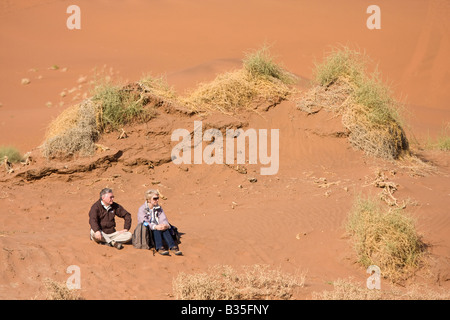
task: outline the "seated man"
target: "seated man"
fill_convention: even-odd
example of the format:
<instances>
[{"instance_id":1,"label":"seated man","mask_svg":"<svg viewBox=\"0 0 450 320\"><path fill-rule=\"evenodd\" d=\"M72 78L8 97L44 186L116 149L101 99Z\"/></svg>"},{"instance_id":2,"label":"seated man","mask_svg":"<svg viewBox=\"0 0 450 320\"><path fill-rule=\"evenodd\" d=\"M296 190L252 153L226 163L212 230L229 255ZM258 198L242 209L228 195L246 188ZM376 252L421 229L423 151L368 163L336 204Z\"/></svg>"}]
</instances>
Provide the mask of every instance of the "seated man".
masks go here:
<instances>
[{"instance_id":1,"label":"seated man","mask_svg":"<svg viewBox=\"0 0 450 320\"><path fill-rule=\"evenodd\" d=\"M123 249L122 243L130 242L132 235L129 231L131 227L131 220L132 222L131 214L125 210L122 206L114 202L114 198L113 191L107 187L100 191L100 199L93 204L89 212L89 222L91 229L90 231L91 239L99 243L105 243L118 249ZM116 231L115 215L124 219L124 230Z\"/></svg>"}]
</instances>

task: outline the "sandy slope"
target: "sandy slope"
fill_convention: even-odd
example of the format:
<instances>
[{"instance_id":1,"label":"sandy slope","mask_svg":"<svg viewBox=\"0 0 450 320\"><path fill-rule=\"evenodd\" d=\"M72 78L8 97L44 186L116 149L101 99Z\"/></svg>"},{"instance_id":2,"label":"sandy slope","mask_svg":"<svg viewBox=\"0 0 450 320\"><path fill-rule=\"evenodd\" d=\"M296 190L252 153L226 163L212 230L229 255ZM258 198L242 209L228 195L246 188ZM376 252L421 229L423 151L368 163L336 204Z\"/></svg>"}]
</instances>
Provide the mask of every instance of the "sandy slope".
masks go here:
<instances>
[{"instance_id":1,"label":"sandy slope","mask_svg":"<svg viewBox=\"0 0 450 320\"><path fill-rule=\"evenodd\" d=\"M250 114L245 118L250 128L280 128L280 167L277 176L260 176L258 165L243 175L223 165L192 165L179 167L169 162L149 170L145 165L130 166L127 161L136 157L167 157L170 153L170 133L177 128L192 129L194 120L164 113L148 126L127 128L130 138L116 142L115 136L105 137L103 143L125 151L123 157L106 169L68 175L52 175L32 183L0 173L0 230L1 262L0 299L42 297L45 277L61 281L67 280L66 267L77 264L82 270L82 296L93 299L171 299L172 279L180 272L202 272L214 264L244 265L266 263L289 272L308 270L306 287L297 292L296 298L309 298L312 292L330 288L327 282L352 276L363 284L366 278L365 270L354 263L355 255L342 227L356 192L379 193L379 189L367 185L378 168L391 169L391 164L369 158L351 148L346 140L328 135L340 129L340 122L323 111L310 118L297 110L292 102L284 102L261 116ZM314 61L333 45L344 44L363 49L377 63L399 97L406 98L409 130L416 138L435 137L450 119L448 60L450 49L448 30L449 4L445 1L378 1L382 11L382 30L370 31L365 26L369 1L320 1L316 4L309 1L169 1L155 2L131 0L117 2L77 1L82 9L82 30L70 31L65 27L67 1L42 1L0 2L0 46L8 49L0 51L0 145L15 145L23 152L35 149L43 141L45 126L66 107L80 100L94 78L94 69L117 79L135 81L145 73L164 74L179 92L194 87L197 82L213 79L217 73L239 67L244 52L258 47L265 41L273 44L272 51L288 69L304 79L310 78ZM87 211L105 185L116 189L116 199L135 216L143 200L143 191L155 185L168 198L163 203L171 221L184 233L182 247L185 257L160 257L128 247L121 251L94 245L88 238ZM407 209L418 220L418 228L431 246L430 275L422 271L416 281L438 288L448 288L450 243L449 236L449 155L428 151L422 155L437 164L438 173L414 178L406 168L391 178L399 184L398 198L402 200L411 199L417 204ZM332 183L327 188L319 188L317 182L321 177ZM222 119L213 116L209 121L214 128ZM40 159L34 166L38 168L49 164ZM30 85L21 85L22 78L30 78ZM247 179L254 176L259 181L251 184ZM58 64L58 71L48 68ZM299 87L307 88L305 79ZM165 132L160 137L152 132ZM163 274L154 274L157 267Z\"/></svg>"}]
</instances>

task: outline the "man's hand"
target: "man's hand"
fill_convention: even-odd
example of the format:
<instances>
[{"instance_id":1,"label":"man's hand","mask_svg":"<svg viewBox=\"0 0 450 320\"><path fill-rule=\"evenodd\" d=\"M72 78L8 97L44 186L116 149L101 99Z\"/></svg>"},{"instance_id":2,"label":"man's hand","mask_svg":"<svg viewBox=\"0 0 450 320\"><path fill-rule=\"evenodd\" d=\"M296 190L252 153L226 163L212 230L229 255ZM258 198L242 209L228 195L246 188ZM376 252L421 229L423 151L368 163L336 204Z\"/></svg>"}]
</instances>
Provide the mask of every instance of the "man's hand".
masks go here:
<instances>
[{"instance_id":1,"label":"man's hand","mask_svg":"<svg viewBox=\"0 0 450 320\"><path fill-rule=\"evenodd\" d=\"M128 229L125 229L118 231L118 233L123 233L128 231Z\"/></svg>"},{"instance_id":2,"label":"man's hand","mask_svg":"<svg viewBox=\"0 0 450 320\"><path fill-rule=\"evenodd\" d=\"M96 231L94 234L95 239L97 239L99 241L103 240L102 239L102 235L100 231Z\"/></svg>"}]
</instances>

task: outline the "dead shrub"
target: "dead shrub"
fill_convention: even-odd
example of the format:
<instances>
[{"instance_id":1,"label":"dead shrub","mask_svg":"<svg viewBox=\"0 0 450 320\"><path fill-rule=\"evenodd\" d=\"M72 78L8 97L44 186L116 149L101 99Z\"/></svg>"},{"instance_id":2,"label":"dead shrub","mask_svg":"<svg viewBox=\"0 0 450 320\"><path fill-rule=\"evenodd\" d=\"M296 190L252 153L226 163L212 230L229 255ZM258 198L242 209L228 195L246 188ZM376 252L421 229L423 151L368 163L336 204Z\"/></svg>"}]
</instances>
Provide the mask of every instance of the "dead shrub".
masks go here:
<instances>
[{"instance_id":1,"label":"dead shrub","mask_svg":"<svg viewBox=\"0 0 450 320\"><path fill-rule=\"evenodd\" d=\"M372 265L377 265L381 270L382 276L394 282L399 282L406 279L413 274L421 264L425 252L426 246L416 231L414 220L397 209L383 210L379 202L370 198L366 198L358 197L349 215L346 225L347 232L352 236L358 257L358 262L365 267Z\"/></svg>"},{"instance_id":2,"label":"dead shrub","mask_svg":"<svg viewBox=\"0 0 450 320\"><path fill-rule=\"evenodd\" d=\"M297 81L297 77L287 71L280 65L276 63L270 54L266 45L260 49L246 54L243 63L243 68L218 75L213 81L205 83L200 83L195 90L191 90L186 96L180 99L180 102L184 104L196 112L218 111L228 114L236 114L242 111L257 108L259 104L274 105L286 99L295 90L290 86Z\"/></svg>"},{"instance_id":3,"label":"dead shrub","mask_svg":"<svg viewBox=\"0 0 450 320\"><path fill-rule=\"evenodd\" d=\"M333 290L325 290L321 292L313 292L312 299L321 300L380 300L382 297L382 292L379 290L371 290L361 285L349 280L338 279L332 283L333 287Z\"/></svg>"},{"instance_id":4,"label":"dead shrub","mask_svg":"<svg viewBox=\"0 0 450 320\"><path fill-rule=\"evenodd\" d=\"M235 114L245 110L249 110L255 107L262 103L276 104L287 98L288 95L292 92L291 88L280 80L275 78L256 76L244 69L225 73L218 76L212 81L208 83L202 83L194 90L188 93L186 97L180 99L181 103L187 106L196 112L219 111L226 114Z\"/></svg>"},{"instance_id":5,"label":"dead shrub","mask_svg":"<svg viewBox=\"0 0 450 320\"><path fill-rule=\"evenodd\" d=\"M83 156L87 156L92 155L95 151L95 143L99 138L102 133L111 130L115 130L127 124L134 122L145 122L156 116L153 107L143 108L149 101L146 96L147 92L139 84L121 87L108 82L104 82L95 87L92 98L86 100L63 111L50 125L47 131L45 140L42 146L42 152L45 157L49 158L66 157L71 156L77 153Z\"/></svg>"},{"instance_id":6,"label":"dead shrub","mask_svg":"<svg viewBox=\"0 0 450 320\"><path fill-rule=\"evenodd\" d=\"M325 290L321 292L313 292L312 299L321 300L450 300L450 294L443 289L438 291L425 287L414 285L405 290L394 289L386 289L382 287L381 290L369 289L365 286L367 283L358 283L351 279L347 280L341 279L332 282L333 288L332 290Z\"/></svg>"},{"instance_id":7,"label":"dead shrub","mask_svg":"<svg viewBox=\"0 0 450 320\"><path fill-rule=\"evenodd\" d=\"M401 156L409 154L409 144L404 131L397 121L393 120L383 123L373 122L370 118L370 113L364 105L352 104L352 106L344 110L342 117L343 125L350 131L349 138L349 142L355 147L363 151L369 155L386 159L399 159Z\"/></svg>"},{"instance_id":8,"label":"dead shrub","mask_svg":"<svg viewBox=\"0 0 450 320\"><path fill-rule=\"evenodd\" d=\"M203 300L243 300L266 299L288 299L292 297L293 291L296 287L303 287L305 280L305 274L296 275L292 275L284 273L279 270L272 270L268 265L256 265L244 267L244 273L237 273L232 267L220 265L209 269L208 272L189 275L181 272L173 281L173 289L177 299L188 300L194 299Z\"/></svg>"},{"instance_id":9,"label":"dead shrub","mask_svg":"<svg viewBox=\"0 0 450 320\"><path fill-rule=\"evenodd\" d=\"M60 283L48 278L44 280L44 284L47 291L46 297L45 300L83 300L83 299L78 292L74 289L69 289L66 285L65 283Z\"/></svg>"},{"instance_id":10,"label":"dead shrub","mask_svg":"<svg viewBox=\"0 0 450 320\"><path fill-rule=\"evenodd\" d=\"M46 158L65 157L80 152L81 155L90 155L94 153L95 149L95 142L99 139L98 120L98 106L88 99L77 105L71 107L62 112L60 116L55 119L50 125L46 135L46 139L42 146L42 153Z\"/></svg>"},{"instance_id":11,"label":"dead shrub","mask_svg":"<svg viewBox=\"0 0 450 320\"><path fill-rule=\"evenodd\" d=\"M368 58L362 54L344 47L340 50L336 50L324 59L324 63L316 65L315 74L315 80L318 85L314 87L301 99L297 103L298 108L310 114L317 112L323 108L341 115L344 127L350 132L349 141L354 147L364 151L366 154L386 159L397 159L409 154L409 142L401 125L402 121L399 115L400 104L392 98L391 89L383 83L379 72L375 71L367 76L366 69Z\"/></svg>"}]
</instances>

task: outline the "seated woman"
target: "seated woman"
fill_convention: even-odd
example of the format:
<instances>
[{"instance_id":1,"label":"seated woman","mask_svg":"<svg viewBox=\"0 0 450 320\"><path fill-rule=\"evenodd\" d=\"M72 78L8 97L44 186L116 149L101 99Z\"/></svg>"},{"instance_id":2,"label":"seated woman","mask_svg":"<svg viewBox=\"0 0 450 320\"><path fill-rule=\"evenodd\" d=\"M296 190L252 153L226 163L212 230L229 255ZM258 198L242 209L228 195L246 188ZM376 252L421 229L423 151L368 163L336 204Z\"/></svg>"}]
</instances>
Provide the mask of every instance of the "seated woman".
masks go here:
<instances>
[{"instance_id":1,"label":"seated woman","mask_svg":"<svg viewBox=\"0 0 450 320\"><path fill-rule=\"evenodd\" d=\"M169 230L170 229L170 225L166 216L163 210L159 205L159 193L155 190L148 190L145 194L146 202L138 209L138 223L142 223L145 225L149 225L152 231L155 243L156 249L161 255L169 255L169 252L163 247L163 238L168 245L170 250L174 252L175 255L182 255Z\"/></svg>"}]
</instances>

